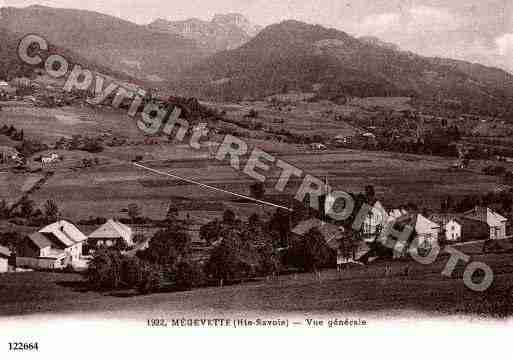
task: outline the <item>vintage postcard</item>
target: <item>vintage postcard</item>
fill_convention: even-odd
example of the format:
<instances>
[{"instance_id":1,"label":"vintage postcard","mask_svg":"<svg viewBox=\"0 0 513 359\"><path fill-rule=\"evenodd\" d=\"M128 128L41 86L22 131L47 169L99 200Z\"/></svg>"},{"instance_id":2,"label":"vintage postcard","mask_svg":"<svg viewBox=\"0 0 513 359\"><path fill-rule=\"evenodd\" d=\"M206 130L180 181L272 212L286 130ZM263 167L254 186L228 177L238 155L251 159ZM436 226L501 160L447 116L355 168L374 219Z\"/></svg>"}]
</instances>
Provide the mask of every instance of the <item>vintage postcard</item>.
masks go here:
<instances>
[{"instance_id":1,"label":"vintage postcard","mask_svg":"<svg viewBox=\"0 0 513 359\"><path fill-rule=\"evenodd\" d=\"M115 354L136 357L144 355L210 355L221 349L224 356L373 356L389 353L398 356L431 356L434 349L465 357L490 355L489 349L507 345L513 322L513 4L510 0L202 0L50 1L0 0L0 352L3 357Z\"/></svg>"}]
</instances>

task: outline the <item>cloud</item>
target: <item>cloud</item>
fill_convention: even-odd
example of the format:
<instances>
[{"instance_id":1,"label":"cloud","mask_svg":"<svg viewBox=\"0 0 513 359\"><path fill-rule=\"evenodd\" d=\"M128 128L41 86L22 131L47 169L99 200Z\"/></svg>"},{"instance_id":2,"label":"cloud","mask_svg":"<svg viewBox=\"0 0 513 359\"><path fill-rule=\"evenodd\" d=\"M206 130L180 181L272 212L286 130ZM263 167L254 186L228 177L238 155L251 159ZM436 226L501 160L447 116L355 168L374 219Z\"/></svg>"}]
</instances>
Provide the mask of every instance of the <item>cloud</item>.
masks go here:
<instances>
[{"instance_id":1,"label":"cloud","mask_svg":"<svg viewBox=\"0 0 513 359\"><path fill-rule=\"evenodd\" d=\"M365 17L356 29L357 35L371 35L396 44L402 49L412 51L427 56L434 56L445 57L481 63L490 66L500 67L513 73L513 32L509 31L499 32L497 28L494 34L481 31L481 26L486 23L482 21L447 8L420 5L404 9L400 11L376 13Z\"/></svg>"},{"instance_id":2,"label":"cloud","mask_svg":"<svg viewBox=\"0 0 513 359\"><path fill-rule=\"evenodd\" d=\"M401 14L397 13L382 13L368 16L364 19L361 25L361 32L366 35L378 35L384 33L388 30L399 25L401 18Z\"/></svg>"},{"instance_id":3,"label":"cloud","mask_svg":"<svg viewBox=\"0 0 513 359\"><path fill-rule=\"evenodd\" d=\"M433 32L454 31L463 26L465 21L457 15L445 8L439 8L420 5L398 12L392 12L373 14L365 17L360 27L359 32L363 35L374 35L391 34L407 36L414 34Z\"/></svg>"},{"instance_id":4,"label":"cloud","mask_svg":"<svg viewBox=\"0 0 513 359\"><path fill-rule=\"evenodd\" d=\"M425 6L417 6L409 9L408 13L409 17L408 22L409 27L413 26L417 28L426 28L438 30L444 30L453 29L461 26L462 19L458 16L452 13L448 9Z\"/></svg>"},{"instance_id":5,"label":"cloud","mask_svg":"<svg viewBox=\"0 0 513 359\"><path fill-rule=\"evenodd\" d=\"M495 39L495 43L497 47L498 53L503 56L509 56L512 60L513 62L513 33L508 33L500 36Z\"/></svg>"}]
</instances>

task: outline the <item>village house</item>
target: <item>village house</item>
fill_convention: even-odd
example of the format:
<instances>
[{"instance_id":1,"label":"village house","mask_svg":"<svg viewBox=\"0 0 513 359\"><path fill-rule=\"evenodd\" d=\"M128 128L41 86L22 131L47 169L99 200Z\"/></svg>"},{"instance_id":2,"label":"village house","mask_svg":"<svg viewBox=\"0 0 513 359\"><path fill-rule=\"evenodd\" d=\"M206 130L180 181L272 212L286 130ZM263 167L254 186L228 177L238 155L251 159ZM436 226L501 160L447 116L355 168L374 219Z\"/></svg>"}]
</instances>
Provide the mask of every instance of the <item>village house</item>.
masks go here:
<instances>
[{"instance_id":1,"label":"village house","mask_svg":"<svg viewBox=\"0 0 513 359\"><path fill-rule=\"evenodd\" d=\"M82 247L87 238L76 226L69 222L62 220L45 227L38 232L27 235L18 246L16 261L17 266L38 269L62 269L71 266L79 265L82 254Z\"/></svg>"},{"instance_id":2,"label":"village house","mask_svg":"<svg viewBox=\"0 0 513 359\"><path fill-rule=\"evenodd\" d=\"M504 217L496 212L488 208L476 206L475 208L471 210L464 213L464 217L468 219L484 223L488 226L489 232L489 239L492 240L498 239L502 239L506 238L506 227L508 220Z\"/></svg>"},{"instance_id":3,"label":"village house","mask_svg":"<svg viewBox=\"0 0 513 359\"><path fill-rule=\"evenodd\" d=\"M1 246L0 247L0 273L4 273L8 272L9 268L9 259L11 255L11 253L9 249L5 247Z\"/></svg>"},{"instance_id":4,"label":"village house","mask_svg":"<svg viewBox=\"0 0 513 359\"><path fill-rule=\"evenodd\" d=\"M455 219L451 219L450 221L446 223L443 227L443 233L444 231L446 241L451 242L458 242L461 240L462 236L462 225Z\"/></svg>"},{"instance_id":5,"label":"village house","mask_svg":"<svg viewBox=\"0 0 513 359\"><path fill-rule=\"evenodd\" d=\"M444 214L436 214L429 217L430 220L440 225L440 240L444 240L448 242L458 242L462 240L462 230L464 221L459 218L456 215L443 213Z\"/></svg>"},{"instance_id":6,"label":"village house","mask_svg":"<svg viewBox=\"0 0 513 359\"><path fill-rule=\"evenodd\" d=\"M381 230L382 230L388 219L388 214L381 202L377 201L369 212L369 213L364 220L363 225L363 235L364 241L369 242L374 242L374 241Z\"/></svg>"},{"instance_id":7,"label":"village house","mask_svg":"<svg viewBox=\"0 0 513 359\"><path fill-rule=\"evenodd\" d=\"M109 248L114 247L131 247L134 245L133 238L134 237L133 230L128 226L114 219L110 219L105 223L89 235L88 240L88 247L93 250L101 247L105 247Z\"/></svg>"}]
</instances>

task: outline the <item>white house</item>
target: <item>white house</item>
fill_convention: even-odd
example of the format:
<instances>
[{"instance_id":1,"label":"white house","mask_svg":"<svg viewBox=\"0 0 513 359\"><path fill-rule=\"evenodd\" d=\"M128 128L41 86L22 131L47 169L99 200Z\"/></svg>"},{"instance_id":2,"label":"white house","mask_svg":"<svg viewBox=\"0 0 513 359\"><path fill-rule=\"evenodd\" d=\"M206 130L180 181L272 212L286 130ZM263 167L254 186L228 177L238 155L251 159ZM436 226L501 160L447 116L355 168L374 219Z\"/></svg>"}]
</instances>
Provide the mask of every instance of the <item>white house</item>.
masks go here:
<instances>
[{"instance_id":1,"label":"white house","mask_svg":"<svg viewBox=\"0 0 513 359\"><path fill-rule=\"evenodd\" d=\"M432 221L420 214L418 214L416 219L415 226L416 237L419 247L426 246L432 246L438 244L440 228L440 225Z\"/></svg>"},{"instance_id":2,"label":"white house","mask_svg":"<svg viewBox=\"0 0 513 359\"><path fill-rule=\"evenodd\" d=\"M377 201L367 215L364 220L363 225L363 237L366 242L374 242L375 238L378 233L385 225L387 221L389 216L387 212L381 203Z\"/></svg>"},{"instance_id":3,"label":"white house","mask_svg":"<svg viewBox=\"0 0 513 359\"><path fill-rule=\"evenodd\" d=\"M462 225L455 219L451 219L443 226L443 230L445 235L445 239L450 242L457 242L461 240L462 234Z\"/></svg>"},{"instance_id":4,"label":"white house","mask_svg":"<svg viewBox=\"0 0 513 359\"><path fill-rule=\"evenodd\" d=\"M430 220L440 225L440 234L446 241L451 242L457 242L461 241L462 237L462 232L464 221L454 214L443 213L439 214L434 214L429 217Z\"/></svg>"},{"instance_id":5,"label":"white house","mask_svg":"<svg viewBox=\"0 0 513 359\"><path fill-rule=\"evenodd\" d=\"M45 227L38 232L27 235L19 245L17 251L16 264L19 266L37 269L61 269L73 264L80 264L80 258L82 254L82 247L87 238L76 226L69 222L62 220Z\"/></svg>"},{"instance_id":6,"label":"white house","mask_svg":"<svg viewBox=\"0 0 513 359\"><path fill-rule=\"evenodd\" d=\"M496 212L488 208L476 206L475 208L469 211L464 214L465 218L488 224L489 230L489 239L504 239L506 236L506 225L508 220L504 217Z\"/></svg>"},{"instance_id":7,"label":"white house","mask_svg":"<svg viewBox=\"0 0 513 359\"><path fill-rule=\"evenodd\" d=\"M8 271L9 265L9 259L11 255L11 253L9 249L5 247L1 246L0 247L0 273L5 273Z\"/></svg>"},{"instance_id":8,"label":"white house","mask_svg":"<svg viewBox=\"0 0 513 359\"><path fill-rule=\"evenodd\" d=\"M88 240L88 245L94 248L103 247L111 247L122 244L126 246L130 247L134 245L133 238L134 235L132 229L128 226L114 219L110 219L96 230L89 235Z\"/></svg>"},{"instance_id":9,"label":"white house","mask_svg":"<svg viewBox=\"0 0 513 359\"><path fill-rule=\"evenodd\" d=\"M66 246L65 252L71 256L73 260L79 259L82 254L82 248L84 243L86 242L87 238L75 225L65 220L61 220L45 227L38 232L45 234L52 234L57 237L58 240Z\"/></svg>"}]
</instances>

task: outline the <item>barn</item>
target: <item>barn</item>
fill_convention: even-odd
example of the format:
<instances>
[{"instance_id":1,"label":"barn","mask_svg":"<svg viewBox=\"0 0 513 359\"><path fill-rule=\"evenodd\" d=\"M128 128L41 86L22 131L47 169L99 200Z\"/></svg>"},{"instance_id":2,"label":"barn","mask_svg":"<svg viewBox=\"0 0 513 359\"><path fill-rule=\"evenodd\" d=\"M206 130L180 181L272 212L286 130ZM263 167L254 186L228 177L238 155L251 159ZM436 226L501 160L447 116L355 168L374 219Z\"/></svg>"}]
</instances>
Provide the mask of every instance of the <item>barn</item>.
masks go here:
<instances>
[{"instance_id":1,"label":"barn","mask_svg":"<svg viewBox=\"0 0 513 359\"><path fill-rule=\"evenodd\" d=\"M96 230L89 235L88 240L88 248L113 247L119 246L124 247L131 247L134 245L133 238L134 234L132 228L114 219L110 219Z\"/></svg>"}]
</instances>

